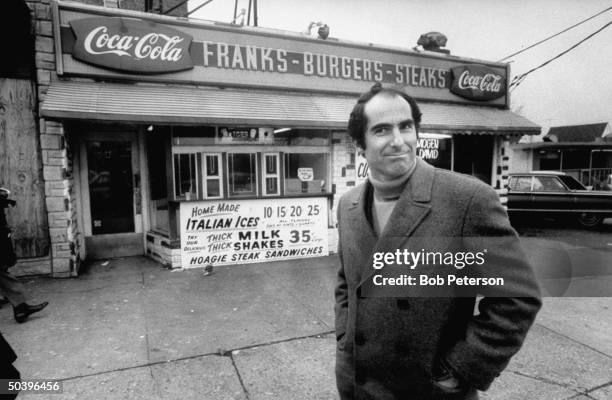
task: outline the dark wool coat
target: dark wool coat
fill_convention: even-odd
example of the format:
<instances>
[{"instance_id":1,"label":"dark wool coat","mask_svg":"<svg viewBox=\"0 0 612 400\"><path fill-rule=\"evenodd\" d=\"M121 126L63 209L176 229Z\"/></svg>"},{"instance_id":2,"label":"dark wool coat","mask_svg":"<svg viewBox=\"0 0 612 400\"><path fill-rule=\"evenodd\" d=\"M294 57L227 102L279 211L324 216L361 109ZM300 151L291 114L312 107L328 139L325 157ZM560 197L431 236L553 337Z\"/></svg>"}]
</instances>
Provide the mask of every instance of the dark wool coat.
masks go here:
<instances>
[{"instance_id":1,"label":"dark wool coat","mask_svg":"<svg viewBox=\"0 0 612 400\"><path fill-rule=\"evenodd\" d=\"M374 233L368 217L372 188L367 182L344 195L340 200L338 209L340 266L336 289L335 320L337 340L336 374L338 387L342 399L477 399L476 389L486 390L519 349L541 305L539 291L535 278L495 191L489 186L474 178L435 168L419 159L416 168L390 217L387 226L378 239ZM377 271L372 268L373 254L377 252L396 252L397 248L417 251L440 238L457 238L462 246L477 247L483 237L496 237L488 246L486 258L487 277L504 277L506 287L513 296L487 297L486 289L475 313L476 295L436 297L419 296L420 287L410 288L415 293L401 297L364 297L362 291ZM463 382L461 393L447 394L432 383L441 362ZM445 271L454 269L447 266Z\"/></svg>"}]
</instances>

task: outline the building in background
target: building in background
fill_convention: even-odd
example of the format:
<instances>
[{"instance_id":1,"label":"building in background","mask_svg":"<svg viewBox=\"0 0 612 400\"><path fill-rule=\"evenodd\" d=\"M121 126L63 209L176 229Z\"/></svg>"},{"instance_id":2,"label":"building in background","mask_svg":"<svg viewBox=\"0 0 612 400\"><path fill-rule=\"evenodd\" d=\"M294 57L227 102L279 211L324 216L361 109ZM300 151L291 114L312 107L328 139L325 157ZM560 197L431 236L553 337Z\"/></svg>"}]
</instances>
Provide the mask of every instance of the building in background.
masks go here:
<instances>
[{"instance_id":1,"label":"building in background","mask_svg":"<svg viewBox=\"0 0 612 400\"><path fill-rule=\"evenodd\" d=\"M533 170L549 170L562 171L573 176L586 186L601 190L605 181L612 173L612 130L608 122L591 124L552 127L544 137L542 142L528 143L517 143L512 145L512 172L527 172Z\"/></svg>"},{"instance_id":2,"label":"building in background","mask_svg":"<svg viewBox=\"0 0 612 400\"><path fill-rule=\"evenodd\" d=\"M538 134L541 128L509 110L508 81L510 65L451 56L443 52L421 51L313 37L300 33L159 15L121 8L39 0L28 3L34 11L37 100L32 111L36 116L44 196L51 254L36 266L37 271L55 276L75 276L82 259L146 254L171 267L238 264L325 255L336 250L335 201L364 177L368 168L358 157L344 129L357 96L376 82L403 87L419 100L423 114L418 154L433 165L473 175L501 190L505 186L509 164L509 144L525 134Z\"/></svg>"}]
</instances>

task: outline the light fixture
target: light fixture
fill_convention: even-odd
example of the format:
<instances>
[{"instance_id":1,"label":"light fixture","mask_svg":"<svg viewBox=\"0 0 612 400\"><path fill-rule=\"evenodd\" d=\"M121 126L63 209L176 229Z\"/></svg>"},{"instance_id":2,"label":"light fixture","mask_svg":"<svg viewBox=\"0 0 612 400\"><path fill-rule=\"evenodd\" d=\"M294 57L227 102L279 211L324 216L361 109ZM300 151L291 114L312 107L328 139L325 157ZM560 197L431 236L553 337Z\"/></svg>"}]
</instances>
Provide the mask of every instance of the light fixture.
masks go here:
<instances>
[{"instance_id":1,"label":"light fixture","mask_svg":"<svg viewBox=\"0 0 612 400\"><path fill-rule=\"evenodd\" d=\"M292 130L292 128L278 128L280 129L275 129L274 132L275 134L278 133L286 132Z\"/></svg>"},{"instance_id":2,"label":"light fixture","mask_svg":"<svg viewBox=\"0 0 612 400\"><path fill-rule=\"evenodd\" d=\"M149 125L147 128L147 129L148 132L152 132L154 128L154 127L153 125Z\"/></svg>"}]
</instances>

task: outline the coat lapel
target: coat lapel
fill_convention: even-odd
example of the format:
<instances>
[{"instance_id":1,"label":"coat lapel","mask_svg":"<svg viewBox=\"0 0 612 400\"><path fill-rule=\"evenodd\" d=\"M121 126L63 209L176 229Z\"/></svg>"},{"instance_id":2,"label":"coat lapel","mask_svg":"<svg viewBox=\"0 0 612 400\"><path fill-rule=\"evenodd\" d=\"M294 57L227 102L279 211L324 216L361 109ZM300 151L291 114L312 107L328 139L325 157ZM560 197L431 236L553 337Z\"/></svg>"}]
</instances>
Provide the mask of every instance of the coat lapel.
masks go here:
<instances>
[{"instance_id":1,"label":"coat lapel","mask_svg":"<svg viewBox=\"0 0 612 400\"><path fill-rule=\"evenodd\" d=\"M354 246L355 256L353 260L360 262L354 270L357 275L357 280L359 280L365 264L361 264L371 257L372 251L376 243L377 238L367 217L365 208L368 203L368 197L372 189L370 183L366 182L356 196L350 200L347 212L348 221L347 225L348 229L348 236L355 240Z\"/></svg>"},{"instance_id":2,"label":"coat lapel","mask_svg":"<svg viewBox=\"0 0 612 400\"><path fill-rule=\"evenodd\" d=\"M370 254L368 262L363 265L359 287L376 272L372 267L373 254L380 252L385 253L389 252L393 253L404 245L414 231L422 222L429 213L431 208L430 204L435 168L423 161L417 158L417 165L393 211L384 230ZM360 202L361 214L365 220L364 203ZM366 218L366 223L373 237L372 229Z\"/></svg>"}]
</instances>

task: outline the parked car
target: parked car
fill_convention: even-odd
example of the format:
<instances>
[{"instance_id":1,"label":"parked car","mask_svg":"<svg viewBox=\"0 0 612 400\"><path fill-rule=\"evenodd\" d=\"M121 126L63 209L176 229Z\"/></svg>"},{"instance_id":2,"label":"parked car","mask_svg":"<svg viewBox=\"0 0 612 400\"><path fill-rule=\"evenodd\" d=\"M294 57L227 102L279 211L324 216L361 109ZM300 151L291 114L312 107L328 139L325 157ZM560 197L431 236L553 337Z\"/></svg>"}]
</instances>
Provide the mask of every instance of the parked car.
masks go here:
<instances>
[{"instance_id":1,"label":"parked car","mask_svg":"<svg viewBox=\"0 0 612 400\"><path fill-rule=\"evenodd\" d=\"M518 215L535 215L570 216L576 219L582 226L591 228L600 224L605 217L612 217L612 192L587 190L581 183L571 176L562 172L552 171L533 171L535 172L510 174L508 186L508 200L507 204L509 216Z\"/></svg>"},{"instance_id":2,"label":"parked car","mask_svg":"<svg viewBox=\"0 0 612 400\"><path fill-rule=\"evenodd\" d=\"M609 174L605 180L602 185L602 190L608 191L612 191L612 174Z\"/></svg>"}]
</instances>

